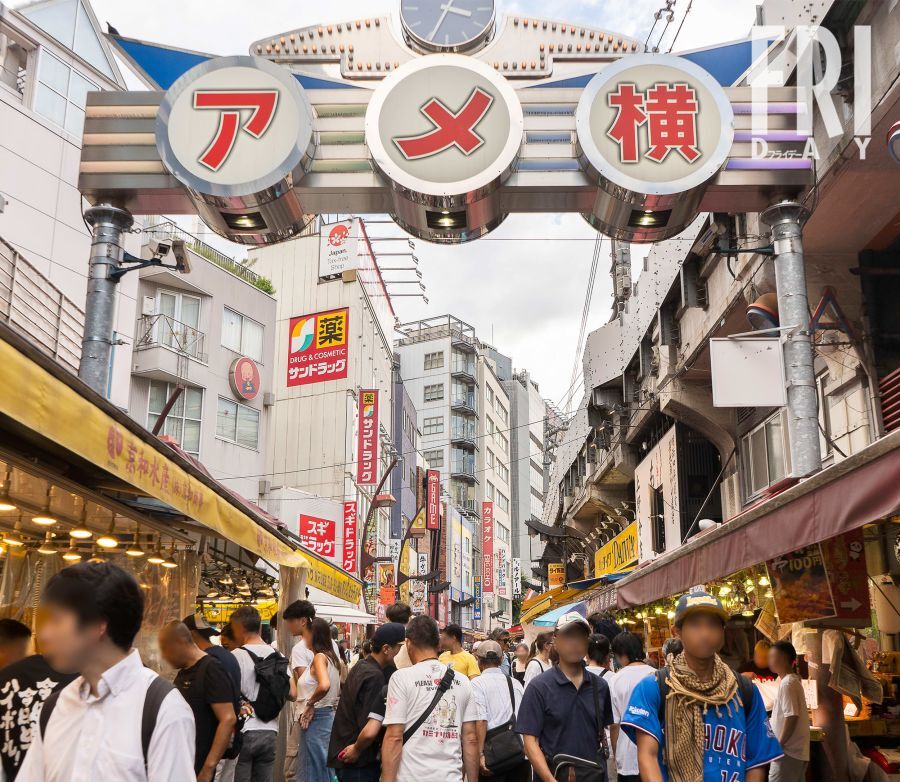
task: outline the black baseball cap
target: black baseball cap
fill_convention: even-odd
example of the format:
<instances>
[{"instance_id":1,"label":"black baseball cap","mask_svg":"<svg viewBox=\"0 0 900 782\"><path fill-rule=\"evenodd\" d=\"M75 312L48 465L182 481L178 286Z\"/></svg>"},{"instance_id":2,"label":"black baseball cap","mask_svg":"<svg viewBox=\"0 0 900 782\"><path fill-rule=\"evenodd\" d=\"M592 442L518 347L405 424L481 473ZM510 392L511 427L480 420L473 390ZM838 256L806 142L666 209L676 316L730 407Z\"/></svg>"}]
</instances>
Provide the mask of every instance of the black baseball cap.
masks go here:
<instances>
[{"instance_id":1,"label":"black baseball cap","mask_svg":"<svg viewBox=\"0 0 900 782\"><path fill-rule=\"evenodd\" d=\"M201 615L193 614L182 620L189 630L209 639L210 637L220 635L220 632L208 624Z\"/></svg>"},{"instance_id":2,"label":"black baseball cap","mask_svg":"<svg viewBox=\"0 0 900 782\"><path fill-rule=\"evenodd\" d=\"M379 650L386 644L391 646L402 643L405 639L405 625L391 622L381 625L375 632L372 638L372 646L373 650Z\"/></svg>"}]
</instances>

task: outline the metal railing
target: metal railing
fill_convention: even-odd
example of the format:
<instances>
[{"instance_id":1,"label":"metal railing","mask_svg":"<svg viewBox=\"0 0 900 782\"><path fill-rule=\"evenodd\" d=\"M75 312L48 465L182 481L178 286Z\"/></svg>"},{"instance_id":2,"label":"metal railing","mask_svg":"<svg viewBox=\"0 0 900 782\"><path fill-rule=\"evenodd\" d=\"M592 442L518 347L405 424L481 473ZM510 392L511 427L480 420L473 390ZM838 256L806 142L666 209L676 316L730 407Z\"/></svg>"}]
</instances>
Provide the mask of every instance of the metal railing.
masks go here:
<instances>
[{"instance_id":1,"label":"metal railing","mask_svg":"<svg viewBox=\"0 0 900 782\"><path fill-rule=\"evenodd\" d=\"M135 341L135 350L139 350L157 346L164 346L191 357L205 363L207 359L204 352L205 340L205 334L197 329L164 314L142 315L138 321L138 328Z\"/></svg>"},{"instance_id":2,"label":"metal railing","mask_svg":"<svg viewBox=\"0 0 900 782\"><path fill-rule=\"evenodd\" d=\"M84 312L26 260L14 247L0 238L0 318L20 332L42 350L51 356L72 373L77 373L80 362L82 337L84 328Z\"/></svg>"}]
</instances>

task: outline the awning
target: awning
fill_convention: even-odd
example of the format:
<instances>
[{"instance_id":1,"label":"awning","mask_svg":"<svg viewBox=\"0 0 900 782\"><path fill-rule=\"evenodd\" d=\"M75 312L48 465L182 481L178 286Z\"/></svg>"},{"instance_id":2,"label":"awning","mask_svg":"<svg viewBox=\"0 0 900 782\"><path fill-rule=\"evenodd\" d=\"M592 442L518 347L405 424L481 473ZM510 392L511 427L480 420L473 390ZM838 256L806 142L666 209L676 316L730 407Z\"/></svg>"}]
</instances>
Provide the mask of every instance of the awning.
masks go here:
<instances>
[{"instance_id":1,"label":"awning","mask_svg":"<svg viewBox=\"0 0 900 782\"><path fill-rule=\"evenodd\" d=\"M307 564L306 583L340 599L356 605L360 603L362 596L362 582L332 563L303 548L303 554Z\"/></svg>"},{"instance_id":2,"label":"awning","mask_svg":"<svg viewBox=\"0 0 900 782\"><path fill-rule=\"evenodd\" d=\"M899 429L834 465L804 480L775 497L748 510L715 529L638 569L617 583L618 608L642 605L687 591L693 585L704 584L738 571L858 528L900 512L900 433Z\"/></svg>"},{"instance_id":3,"label":"awning","mask_svg":"<svg viewBox=\"0 0 900 782\"><path fill-rule=\"evenodd\" d=\"M584 601L580 601L567 604L560 606L533 620L533 625L544 627L554 627L558 619L566 613L574 611L582 616L586 616L586 609Z\"/></svg>"},{"instance_id":4,"label":"awning","mask_svg":"<svg viewBox=\"0 0 900 782\"><path fill-rule=\"evenodd\" d=\"M541 616L561 605L573 602L574 598L581 595L602 582L605 578L593 578L567 584L536 596L523 604L520 619L520 623L534 622L536 618Z\"/></svg>"},{"instance_id":5,"label":"awning","mask_svg":"<svg viewBox=\"0 0 900 782\"><path fill-rule=\"evenodd\" d=\"M316 615L329 620L334 623L369 624L374 624L376 621L376 617L363 611L349 607L325 605L316 607Z\"/></svg>"},{"instance_id":6,"label":"awning","mask_svg":"<svg viewBox=\"0 0 900 782\"><path fill-rule=\"evenodd\" d=\"M10 417L16 424L49 440L105 471L147 496L153 497L268 561L288 566L306 568L308 559L265 523L237 506L230 495L160 441L8 328L2 327L0 331L0 384L10 392L0 395L0 412Z\"/></svg>"}]
</instances>

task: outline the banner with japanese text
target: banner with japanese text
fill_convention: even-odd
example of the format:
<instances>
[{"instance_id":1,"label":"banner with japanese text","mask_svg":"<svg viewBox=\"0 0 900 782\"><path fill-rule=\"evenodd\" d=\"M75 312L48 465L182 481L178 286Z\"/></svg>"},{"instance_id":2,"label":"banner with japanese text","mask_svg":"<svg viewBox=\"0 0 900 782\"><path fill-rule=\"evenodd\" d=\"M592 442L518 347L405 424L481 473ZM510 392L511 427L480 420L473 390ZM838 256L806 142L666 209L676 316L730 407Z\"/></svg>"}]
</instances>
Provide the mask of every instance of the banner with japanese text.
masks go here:
<instances>
[{"instance_id":1,"label":"banner with japanese text","mask_svg":"<svg viewBox=\"0 0 900 782\"><path fill-rule=\"evenodd\" d=\"M327 519L301 514L299 518L299 534L302 545L314 553L329 559L334 557L336 549L336 524L334 520Z\"/></svg>"},{"instance_id":2,"label":"banner with japanese text","mask_svg":"<svg viewBox=\"0 0 900 782\"><path fill-rule=\"evenodd\" d=\"M511 571L512 589L512 596L515 598L521 596L521 558L513 558L512 561Z\"/></svg>"},{"instance_id":3,"label":"banner with japanese text","mask_svg":"<svg viewBox=\"0 0 900 782\"><path fill-rule=\"evenodd\" d=\"M396 572L394 563L378 563L379 581L379 603L384 606L391 605L396 601L396 580L395 576Z\"/></svg>"},{"instance_id":4,"label":"banner with japanese text","mask_svg":"<svg viewBox=\"0 0 900 782\"><path fill-rule=\"evenodd\" d=\"M473 611L473 617L475 621L480 621L482 618L482 577L477 575L474 578L474 595L475 599Z\"/></svg>"},{"instance_id":5,"label":"banner with japanese text","mask_svg":"<svg viewBox=\"0 0 900 782\"><path fill-rule=\"evenodd\" d=\"M413 614L426 614L428 609L427 583L422 580L414 580L410 582L410 596L409 603ZM427 575L428 571L428 555L425 553L417 553L417 575L422 576Z\"/></svg>"},{"instance_id":6,"label":"banner with japanese text","mask_svg":"<svg viewBox=\"0 0 900 782\"><path fill-rule=\"evenodd\" d=\"M287 386L292 387L346 378L348 373L348 344L349 308L344 308L290 318L289 330Z\"/></svg>"},{"instance_id":7,"label":"banner with japanese text","mask_svg":"<svg viewBox=\"0 0 900 782\"><path fill-rule=\"evenodd\" d=\"M356 501L345 501L343 508L343 532L342 565L344 570L349 573L355 575L357 571L358 563L358 509Z\"/></svg>"},{"instance_id":8,"label":"banner with japanese text","mask_svg":"<svg viewBox=\"0 0 900 782\"><path fill-rule=\"evenodd\" d=\"M482 554L483 576L482 589L485 594L494 593L493 550L494 529L493 510L493 503L485 500L482 504Z\"/></svg>"},{"instance_id":9,"label":"banner with japanese text","mask_svg":"<svg viewBox=\"0 0 900 782\"><path fill-rule=\"evenodd\" d=\"M319 276L322 280L337 277L346 271L358 268L359 223L358 219L349 219L330 224L323 224L320 233Z\"/></svg>"},{"instance_id":10,"label":"banner with japanese text","mask_svg":"<svg viewBox=\"0 0 900 782\"><path fill-rule=\"evenodd\" d=\"M361 390L359 394L358 411L358 437L357 482L361 485L375 485L378 481L379 410L379 390Z\"/></svg>"},{"instance_id":11,"label":"banner with japanese text","mask_svg":"<svg viewBox=\"0 0 900 782\"><path fill-rule=\"evenodd\" d=\"M548 585L551 589L556 587L563 586L565 582L565 565L562 563L549 563L547 567L548 569Z\"/></svg>"},{"instance_id":12,"label":"banner with japanese text","mask_svg":"<svg viewBox=\"0 0 900 782\"><path fill-rule=\"evenodd\" d=\"M507 570L506 549L501 546L497 550L497 594L503 597L507 597Z\"/></svg>"},{"instance_id":13,"label":"banner with japanese text","mask_svg":"<svg viewBox=\"0 0 900 782\"><path fill-rule=\"evenodd\" d=\"M429 469L426 474L427 478L426 526L430 530L438 530L440 527L440 470Z\"/></svg>"}]
</instances>

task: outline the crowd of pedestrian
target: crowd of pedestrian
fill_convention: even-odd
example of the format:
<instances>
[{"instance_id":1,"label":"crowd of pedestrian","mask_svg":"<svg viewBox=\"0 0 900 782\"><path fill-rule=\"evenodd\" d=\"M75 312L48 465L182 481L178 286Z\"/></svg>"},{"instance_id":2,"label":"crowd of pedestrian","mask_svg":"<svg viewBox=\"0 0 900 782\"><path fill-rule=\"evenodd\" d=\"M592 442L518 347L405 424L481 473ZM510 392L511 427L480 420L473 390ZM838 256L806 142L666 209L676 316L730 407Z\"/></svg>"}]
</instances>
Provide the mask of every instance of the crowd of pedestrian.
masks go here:
<instances>
[{"instance_id":1,"label":"crowd of pedestrian","mask_svg":"<svg viewBox=\"0 0 900 782\"><path fill-rule=\"evenodd\" d=\"M133 642L143 621L143 597L135 578L112 564L89 562L68 567L47 582L38 613L37 639L43 654L27 656L31 629L14 619L0 619L0 782L68 782L105 779L129 782L269 782L285 780L308 782L612 782L764 782L795 782L803 780L809 758L809 723L793 647L785 642L758 648L751 670L737 674L720 659L727 615L718 599L700 591L681 597L674 613L675 637L663 648L664 667L650 666L641 638L604 619L567 612L528 646L510 643L509 630L501 628L468 650L458 624L443 627L400 602L388 608L387 619L351 657L339 642L334 629L307 600L296 600L280 616L295 641L287 659L273 644L269 628L251 605L238 608L219 632L198 614L167 622L158 632L160 654L176 671L173 684L144 666ZM770 722L753 678L762 672L777 677L778 693Z\"/></svg>"}]
</instances>

